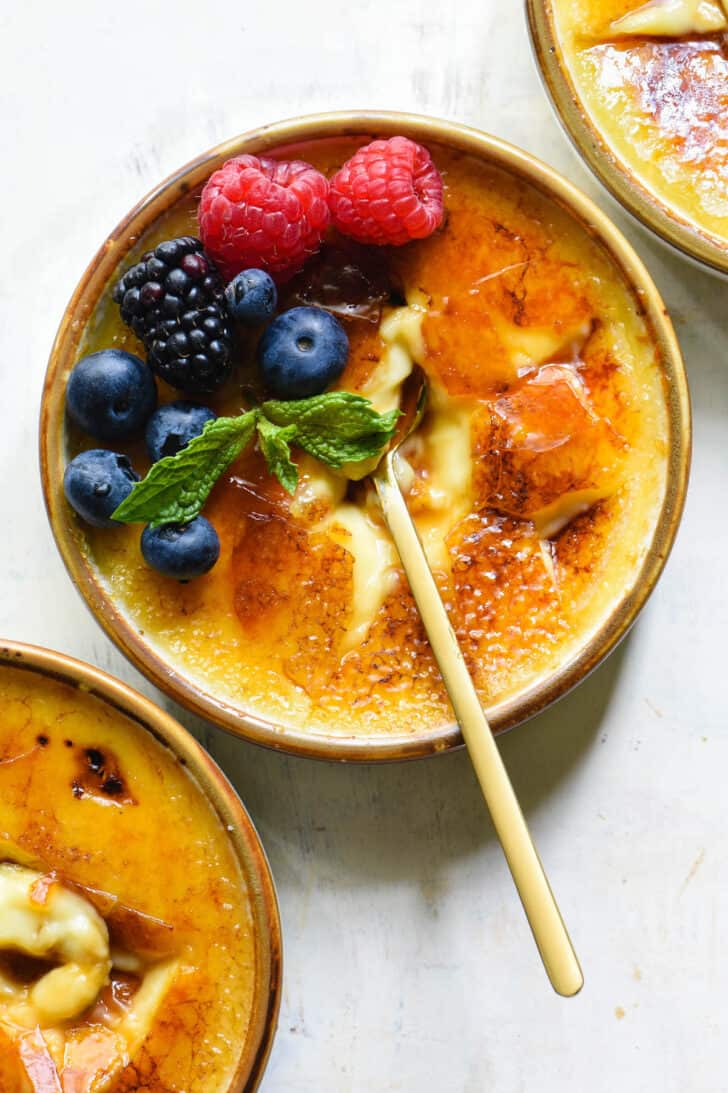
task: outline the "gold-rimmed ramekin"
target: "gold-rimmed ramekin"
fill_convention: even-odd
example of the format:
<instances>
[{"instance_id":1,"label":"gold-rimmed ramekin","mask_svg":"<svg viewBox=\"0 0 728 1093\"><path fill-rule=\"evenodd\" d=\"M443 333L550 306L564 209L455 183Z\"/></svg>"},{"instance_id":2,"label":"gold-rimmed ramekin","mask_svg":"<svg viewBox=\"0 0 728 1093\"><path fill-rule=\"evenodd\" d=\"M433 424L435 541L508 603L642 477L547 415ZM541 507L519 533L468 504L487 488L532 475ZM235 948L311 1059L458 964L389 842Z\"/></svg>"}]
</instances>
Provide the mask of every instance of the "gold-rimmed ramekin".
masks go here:
<instances>
[{"instance_id":1,"label":"gold-rimmed ramekin","mask_svg":"<svg viewBox=\"0 0 728 1093\"><path fill-rule=\"evenodd\" d=\"M252 1006L247 1036L241 1045L236 1071L225 1093L254 1093L262 1079L276 1030L280 1001L282 956L281 925L275 888L266 855L251 819L226 777L207 753L179 723L142 695L99 669L61 653L30 645L0 639L0 671L10 668L27 672L29 689L33 687L33 678L39 676L69 685L93 696L131 720L173 753L184 765L214 809L239 864L249 897L255 945L255 977Z\"/></svg>"},{"instance_id":2,"label":"gold-rimmed ramekin","mask_svg":"<svg viewBox=\"0 0 728 1093\"><path fill-rule=\"evenodd\" d=\"M728 278L728 246L722 245L711 235L670 208L669 204L647 187L611 145L595 123L572 78L557 29L554 0L525 0L528 24L533 49L543 82L562 126L580 155L611 194L627 211L670 246L702 268Z\"/></svg>"},{"instance_id":3,"label":"gold-rimmed ramekin","mask_svg":"<svg viewBox=\"0 0 728 1093\"><path fill-rule=\"evenodd\" d=\"M50 358L42 402L40 424L40 455L44 495L53 532L68 572L101 626L131 661L161 689L189 709L241 737L280 750L316 758L365 761L415 758L463 745L456 724L403 737L327 736L282 726L249 711L236 708L185 675L180 665L162 656L129 621L120 605L111 599L81 542L79 527L63 495L62 478L67 455L64 415L65 388L86 324L108 282L135 241L173 203L199 185L229 157L245 152L259 154L310 140L348 136L372 138L403 134L424 143L437 143L476 157L526 181L559 205L598 242L631 291L644 318L663 367L669 425L666 491L649 548L637 572L614 603L608 618L560 668L516 696L495 704L487 712L495 731L505 730L529 718L577 684L611 651L631 626L661 573L680 521L688 478L691 429L688 390L679 346L662 300L644 265L619 231L591 200L549 167L527 153L479 131L444 121L400 113L359 112L317 115L266 126L218 146L175 173L137 205L109 237L88 268L66 309Z\"/></svg>"}]
</instances>

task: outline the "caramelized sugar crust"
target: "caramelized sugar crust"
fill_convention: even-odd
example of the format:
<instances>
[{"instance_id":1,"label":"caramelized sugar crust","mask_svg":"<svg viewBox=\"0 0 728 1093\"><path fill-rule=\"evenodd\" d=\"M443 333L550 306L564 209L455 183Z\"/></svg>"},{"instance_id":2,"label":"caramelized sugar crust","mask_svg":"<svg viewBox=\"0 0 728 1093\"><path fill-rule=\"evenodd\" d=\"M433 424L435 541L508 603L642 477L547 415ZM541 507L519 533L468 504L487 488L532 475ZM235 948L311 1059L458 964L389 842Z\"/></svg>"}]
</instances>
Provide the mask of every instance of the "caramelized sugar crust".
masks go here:
<instances>
[{"instance_id":1,"label":"caramelized sugar crust","mask_svg":"<svg viewBox=\"0 0 728 1093\"><path fill-rule=\"evenodd\" d=\"M350 390L365 390L385 352L377 321L406 300L425 306L423 366L432 380L432 407L406 454L412 470L409 502L424 537L433 540L431 562L484 700L494 701L516 693L568 658L606 613L644 555L664 491L666 415L659 361L634 301L605 255L573 221L534 189L469 157L432 147L445 181L446 224L434 237L386 254L387 299L382 293L380 273L368 269L369 300L357 299L357 316L345 316L352 354L340 384ZM215 488L206 512L221 534L221 561L209 575L186 586L169 582L146 567L138 551L139 528L87 533L94 562L143 635L211 693L258 715L319 734L413 734L448 723L453 718L403 574L393 555L379 599L372 594L371 624L360 640L351 640L358 555L346 526L332 530L332 499L312 486L318 472L303 460L301 488L294 503L267 474L259 454L247 452ZM451 411L469 427L461 494L436 498L454 441L440 429ZM328 478L338 503L356 509L378 542L386 539L371 488L365 483L343 486ZM113 308L100 305L83 350L114 344L136 348ZM336 303L336 277L314 265L291 290L293 300L323 298ZM295 151L329 173L352 152L353 141L330 141ZM192 199L138 246L194 230ZM239 390L220 399L215 409L234 413L243 403ZM255 371L243 369L241 383L256 385ZM139 449L130 452L139 471L147 466Z\"/></svg>"},{"instance_id":2,"label":"caramelized sugar crust","mask_svg":"<svg viewBox=\"0 0 728 1093\"><path fill-rule=\"evenodd\" d=\"M636 0L556 0L554 5L567 59L586 105L600 128L627 166L682 218L728 245L728 34L697 35L683 38L615 38L609 28L612 21L639 6Z\"/></svg>"},{"instance_id":3,"label":"caramelized sugar crust","mask_svg":"<svg viewBox=\"0 0 728 1093\"><path fill-rule=\"evenodd\" d=\"M175 960L176 969L142 1046L107 1090L124 1091L207 1093L228 1089L248 1027L255 977L255 954L250 903L235 856L217 817L200 789L175 757L129 719L86 693L26 671L4 668L0 672L0 705L4 713L0 742L0 861L13 861L50 874L49 883L63 883L87 897L105 919L112 944L149 962ZM140 987L140 976L114 968L110 983L90 1011L59 1029L65 1040L66 1058L85 1071L104 1050L104 1039L112 1036L109 1019L129 1009ZM3 1027L3 1001L0 996L0 1089L25 1091L18 1051L19 1037L37 1069L42 1052L31 1031L21 1036ZM66 1073L61 1082L64 1093L101 1088L74 1081ZM0 954L0 971L7 970L7 954Z\"/></svg>"},{"instance_id":4,"label":"caramelized sugar crust","mask_svg":"<svg viewBox=\"0 0 728 1093\"><path fill-rule=\"evenodd\" d=\"M336 663L345 632L352 587L353 555L327 535L291 515L289 501L282 488L270 480L260 456L253 455L241 463L246 476L232 475L228 481L228 505L237 511L238 523L231 567L233 607L248 642L274 650L290 681L319 697L327 685L332 663Z\"/></svg>"}]
</instances>

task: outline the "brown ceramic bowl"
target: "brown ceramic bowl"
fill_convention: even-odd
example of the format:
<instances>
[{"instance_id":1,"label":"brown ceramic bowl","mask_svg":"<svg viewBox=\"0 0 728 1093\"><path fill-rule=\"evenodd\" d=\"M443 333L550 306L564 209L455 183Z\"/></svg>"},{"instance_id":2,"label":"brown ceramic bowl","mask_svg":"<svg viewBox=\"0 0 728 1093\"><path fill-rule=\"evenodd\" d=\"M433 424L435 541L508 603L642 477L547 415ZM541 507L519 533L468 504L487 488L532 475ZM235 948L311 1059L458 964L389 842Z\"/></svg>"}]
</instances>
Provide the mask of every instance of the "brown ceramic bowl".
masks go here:
<instances>
[{"instance_id":1,"label":"brown ceramic bowl","mask_svg":"<svg viewBox=\"0 0 728 1093\"><path fill-rule=\"evenodd\" d=\"M464 126L417 116L389 113L341 113L302 118L265 127L222 144L175 173L148 196L115 229L91 263L66 309L50 358L41 409L40 450L44 495L54 535L69 574L100 624L132 662L158 686L189 709L236 734L259 744L303 755L334 760L387 760L418 757L463 745L456 724L403 737L324 736L286 728L230 704L188 678L153 647L109 597L82 542L77 521L63 497L62 478L68 451L64 407L66 378L75 361L85 325L109 280L114 277L127 252L145 229L228 158L246 152L257 154L310 139L345 136L387 136L403 133L425 143L433 141L484 160L528 182L568 212L604 250L637 301L663 365L666 384L669 448L666 490L649 548L634 578L615 599L607 620L584 640L577 655L524 692L492 706L487 713L496 732L524 721L566 692L596 666L627 632L657 581L671 547L683 508L690 458L690 413L688 392L680 350L660 295L640 259L613 224L589 199L558 174L533 157L501 141Z\"/></svg>"},{"instance_id":2,"label":"brown ceramic bowl","mask_svg":"<svg viewBox=\"0 0 728 1093\"><path fill-rule=\"evenodd\" d=\"M91 696L132 721L172 753L186 768L211 805L227 835L234 859L238 863L250 900L255 971L248 1034L240 1045L235 1074L225 1093L250 1093L257 1088L264 1072L276 1028L281 988L281 932L276 893L266 856L251 820L231 785L206 752L180 724L143 696L100 670L63 654L24 644L2 641L0 645L0 673L15 668L27 674L27 691L31 694L39 678L60 682Z\"/></svg>"},{"instance_id":3,"label":"brown ceramic bowl","mask_svg":"<svg viewBox=\"0 0 728 1093\"><path fill-rule=\"evenodd\" d=\"M577 88L557 30L554 0L526 0L526 9L532 45L544 84L560 121L581 156L618 202L643 224L681 254L693 260L703 268L723 276L728 276L728 246L670 208L668 203L641 181L597 126Z\"/></svg>"}]
</instances>

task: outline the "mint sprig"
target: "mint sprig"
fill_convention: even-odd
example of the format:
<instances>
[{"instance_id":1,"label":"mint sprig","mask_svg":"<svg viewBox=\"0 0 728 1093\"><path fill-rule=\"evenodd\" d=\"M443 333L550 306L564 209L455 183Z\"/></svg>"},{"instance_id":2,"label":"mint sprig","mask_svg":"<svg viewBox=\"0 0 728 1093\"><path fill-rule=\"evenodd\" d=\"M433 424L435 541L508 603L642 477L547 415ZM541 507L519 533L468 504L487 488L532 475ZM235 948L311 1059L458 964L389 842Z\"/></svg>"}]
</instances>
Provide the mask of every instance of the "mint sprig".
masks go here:
<instances>
[{"instance_id":1,"label":"mint sprig","mask_svg":"<svg viewBox=\"0 0 728 1093\"><path fill-rule=\"evenodd\" d=\"M290 445L295 444L332 468L339 469L345 464L370 459L380 454L392 437L399 410L379 414L367 398L344 391L334 391L310 398L293 401L269 401L236 417L223 417L207 422L203 432L178 453L158 461L113 513L113 519L122 523L147 523L154 527L169 523L186 523L198 516L218 479L247 446L256 431L268 468L290 495L294 495L298 480L298 470L291 457Z\"/></svg>"}]
</instances>

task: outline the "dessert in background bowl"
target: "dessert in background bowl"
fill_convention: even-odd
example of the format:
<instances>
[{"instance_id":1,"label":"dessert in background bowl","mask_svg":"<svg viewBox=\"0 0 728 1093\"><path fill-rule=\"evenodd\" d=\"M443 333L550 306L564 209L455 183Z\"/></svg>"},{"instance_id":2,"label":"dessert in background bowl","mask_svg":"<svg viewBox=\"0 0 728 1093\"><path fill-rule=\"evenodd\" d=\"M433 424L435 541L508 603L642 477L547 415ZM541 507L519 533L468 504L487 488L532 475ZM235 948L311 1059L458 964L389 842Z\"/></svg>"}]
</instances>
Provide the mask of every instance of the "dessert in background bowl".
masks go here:
<instances>
[{"instance_id":1,"label":"dessert in background bowl","mask_svg":"<svg viewBox=\"0 0 728 1093\"><path fill-rule=\"evenodd\" d=\"M548 0L526 0L532 40L543 78L560 118L583 157L619 201L652 230L685 254L717 273L728 274L728 5L722 0Z\"/></svg>"},{"instance_id":2,"label":"dessert in background bowl","mask_svg":"<svg viewBox=\"0 0 728 1093\"><path fill-rule=\"evenodd\" d=\"M680 353L659 295L632 249L594 205L537 160L475 130L412 116L379 114L317 117L270 126L218 148L181 171L134 210L94 260L66 313L51 357L40 423L44 490L53 528L67 567L101 623L137 665L178 700L231 731L276 748L336 759L415 757L461 743L405 579L366 477L391 435L406 379L416 364L428 374L429 398L422 424L402 451L401 475L420 533L492 722L498 730L517 723L563 693L599 661L628 628L658 577L680 518L689 461L689 407ZM107 352L132 354L132 362L110 361L101 385L107 397L84 417L100 387L83 376ZM155 394L138 393L136 358L146 357L157 378Z\"/></svg>"},{"instance_id":3,"label":"dessert in background bowl","mask_svg":"<svg viewBox=\"0 0 728 1093\"><path fill-rule=\"evenodd\" d=\"M0 1086L7 1093L157 1093L241 1093L258 1087L275 1029L280 985L280 929L274 889L265 856L249 818L223 774L182 727L147 700L104 673L58 653L4 641L0 647Z\"/></svg>"}]
</instances>

